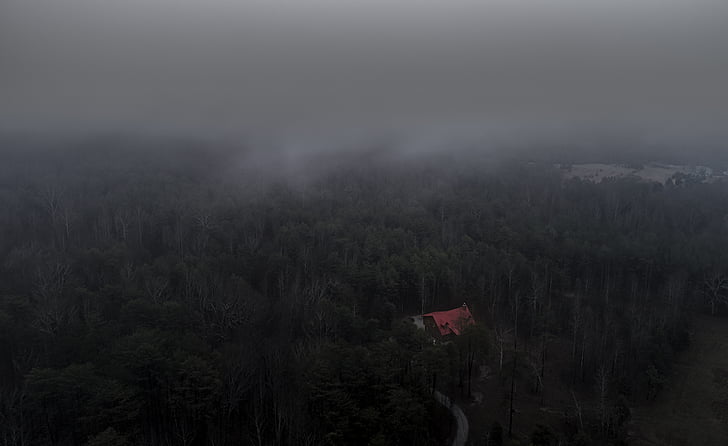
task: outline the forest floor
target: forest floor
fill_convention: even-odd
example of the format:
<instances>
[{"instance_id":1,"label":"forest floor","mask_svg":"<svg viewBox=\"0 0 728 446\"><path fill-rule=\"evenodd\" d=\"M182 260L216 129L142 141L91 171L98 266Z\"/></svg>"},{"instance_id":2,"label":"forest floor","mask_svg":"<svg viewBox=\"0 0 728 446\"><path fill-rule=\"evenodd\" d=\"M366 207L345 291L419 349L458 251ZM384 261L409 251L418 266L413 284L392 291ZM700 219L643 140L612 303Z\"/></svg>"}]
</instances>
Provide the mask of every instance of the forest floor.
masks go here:
<instances>
[{"instance_id":1,"label":"forest floor","mask_svg":"<svg viewBox=\"0 0 728 446\"><path fill-rule=\"evenodd\" d=\"M533 391L532 370L532 362L527 359L530 355L523 353L519 359L514 406L513 429L513 439L522 444L529 444L531 434L537 424L549 425L557 431L563 431L565 415L573 411L574 403L573 397L568 387L563 384L570 379L563 374L570 369L569 345L566 341L559 339L551 340L549 359L547 363L543 383L543 393ZM510 360L504 363L503 371L498 371L499 365L490 361L474 372L472 387L472 397L468 399L464 388L462 394L456 389L450 390L453 398L462 408L470 423L470 434L467 445L484 445L494 422L500 423L503 429L504 439L508 437L510 374L512 364ZM582 401L583 394L577 391L577 398ZM507 440L503 444L511 444Z\"/></svg>"},{"instance_id":2,"label":"forest floor","mask_svg":"<svg viewBox=\"0 0 728 446\"><path fill-rule=\"evenodd\" d=\"M666 446L713 445L728 446L728 319L703 316L698 316L695 321L695 330L690 348L678 357L672 373L664 389L654 402L647 403L633 410L633 422L630 445L638 446L657 445Z\"/></svg>"}]
</instances>

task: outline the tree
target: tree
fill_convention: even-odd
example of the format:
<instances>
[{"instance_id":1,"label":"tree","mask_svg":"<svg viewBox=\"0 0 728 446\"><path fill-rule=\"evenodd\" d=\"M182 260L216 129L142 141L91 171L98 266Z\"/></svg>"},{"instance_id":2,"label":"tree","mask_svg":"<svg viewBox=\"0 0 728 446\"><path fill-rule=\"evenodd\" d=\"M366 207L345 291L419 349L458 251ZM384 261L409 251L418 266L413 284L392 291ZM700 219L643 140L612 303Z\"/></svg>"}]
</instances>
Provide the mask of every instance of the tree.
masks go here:
<instances>
[{"instance_id":1,"label":"tree","mask_svg":"<svg viewBox=\"0 0 728 446\"><path fill-rule=\"evenodd\" d=\"M656 368L654 364L651 364L647 369L646 373L647 377L647 399L649 400L654 399L657 395L662 389L666 381L666 377Z\"/></svg>"},{"instance_id":2,"label":"tree","mask_svg":"<svg viewBox=\"0 0 728 446\"><path fill-rule=\"evenodd\" d=\"M510 438L512 438L513 416L515 411L514 406L514 402L516 387L515 381L518 364L518 319L520 303L520 297L519 292L515 292L511 301L511 308L513 316L513 322L514 326L513 333L513 363L511 375L511 380L509 402L509 419L508 434Z\"/></svg>"},{"instance_id":3,"label":"tree","mask_svg":"<svg viewBox=\"0 0 728 446\"><path fill-rule=\"evenodd\" d=\"M598 369L596 377L596 387L598 396L599 414L600 428L603 434L606 432L609 423L608 414L607 399L609 388L609 374L606 366L602 365Z\"/></svg>"},{"instance_id":4,"label":"tree","mask_svg":"<svg viewBox=\"0 0 728 446\"><path fill-rule=\"evenodd\" d=\"M490 349L490 333L484 324L476 324L464 328L461 333L455 340L459 349L461 358L463 358L467 379L467 396L472 397L472 377L476 360L484 360Z\"/></svg>"},{"instance_id":5,"label":"tree","mask_svg":"<svg viewBox=\"0 0 728 446\"><path fill-rule=\"evenodd\" d=\"M718 272L714 271L705 275L703 282L706 291L705 292L706 297L710 306L711 315L715 315L718 306L728 304L728 277Z\"/></svg>"},{"instance_id":6,"label":"tree","mask_svg":"<svg viewBox=\"0 0 728 446\"><path fill-rule=\"evenodd\" d=\"M558 440L552 429L549 427L541 424L537 424L536 427L531 436L531 444L534 446L553 446L557 444Z\"/></svg>"},{"instance_id":7,"label":"tree","mask_svg":"<svg viewBox=\"0 0 728 446\"><path fill-rule=\"evenodd\" d=\"M129 446L130 443L126 437L118 432L112 427L110 427L105 430L89 438L88 442L86 442L86 446Z\"/></svg>"},{"instance_id":8,"label":"tree","mask_svg":"<svg viewBox=\"0 0 728 446\"><path fill-rule=\"evenodd\" d=\"M492 424L488 437L487 446L502 446L503 442L503 427L497 421Z\"/></svg>"}]
</instances>

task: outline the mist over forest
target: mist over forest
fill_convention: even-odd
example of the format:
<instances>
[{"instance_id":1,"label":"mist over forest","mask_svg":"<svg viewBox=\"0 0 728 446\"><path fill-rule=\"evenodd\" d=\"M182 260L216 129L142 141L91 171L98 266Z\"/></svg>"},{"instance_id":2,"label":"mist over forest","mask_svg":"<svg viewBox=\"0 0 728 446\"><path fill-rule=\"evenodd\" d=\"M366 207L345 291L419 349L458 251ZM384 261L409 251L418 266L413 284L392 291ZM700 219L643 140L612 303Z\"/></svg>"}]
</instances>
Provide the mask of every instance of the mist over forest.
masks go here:
<instances>
[{"instance_id":1,"label":"mist over forest","mask_svg":"<svg viewBox=\"0 0 728 446\"><path fill-rule=\"evenodd\" d=\"M673 363L691 347L697 317L723 318L726 314L726 188L719 162L712 163L715 179L677 174L664 184L635 177L595 181L564 176L587 153L521 149L508 152L467 146L460 150L396 151L400 143L382 141L346 152L321 150L298 155L207 143L98 137L64 144L22 144L18 138L5 141L0 175L2 279L2 438L5 444L262 444L446 444L456 428L445 408L432 399L433 389L445 393L465 409L470 425L469 444L558 444L618 444L637 441L654 427L631 416L672 391ZM461 306L465 300L477 324L454 339L435 342L408 320L409 316ZM708 443L725 438L721 427L694 434ZM616 147L614 156L624 163L626 155ZM633 152L635 166L644 159Z\"/></svg>"},{"instance_id":2,"label":"mist over forest","mask_svg":"<svg viewBox=\"0 0 728 446\"><path fill-rule=\"evenodd\" d=\"M0 446L72 446L383 445L442 446L726 445L728 438L728 91L728 2L721 0L505 1L199 0L0 0Z\"/></svg>"}]
</instances>

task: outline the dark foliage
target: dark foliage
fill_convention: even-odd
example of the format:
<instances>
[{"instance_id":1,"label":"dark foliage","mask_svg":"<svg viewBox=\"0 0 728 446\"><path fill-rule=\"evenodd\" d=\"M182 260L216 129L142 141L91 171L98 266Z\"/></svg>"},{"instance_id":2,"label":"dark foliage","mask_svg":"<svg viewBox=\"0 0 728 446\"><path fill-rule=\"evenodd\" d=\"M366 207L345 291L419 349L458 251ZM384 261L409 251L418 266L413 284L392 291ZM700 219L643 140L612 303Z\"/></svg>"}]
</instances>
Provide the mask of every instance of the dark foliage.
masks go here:
<instances>
[{"instance_id":1,"label":"dark foliage","mask_svg":"<svg viewBox=\"0 0 728 446\"><path fill-rule=\"evenodd\" d=\"M436 344L401 318L406 315L469 303L484 327L516 326L516 337L545 349L551 336L573 343L573 365L563 384L594 392L593 412L580 414L581 428L601 437L618 436L629 415L628 398L651 398L662 389L673 355L688 343L688 309L723 311L728 199L725 185L684 182L670 187L627 180L592 184L575 180L564 182L550 165L437 157L407 162L356 162L308 175L263 173L236 167L236 154L230 152L86 150L58 152L5 150L0 179L0 445L74 445L377 444L423 445L441 442L438 424L448 423L431 398L432 387L469 392L473 365L494 349L484 348L488 332L448 345ZM533 432L533 444L555 444L557 435L544 426ZM522 374L531 373L524 359L507 355L505 369ZM491 431L489 444L502 444L503 430L498 423ZM540 381L534 373L532 392L539 392Z\"/></svg>"}]
</instances>

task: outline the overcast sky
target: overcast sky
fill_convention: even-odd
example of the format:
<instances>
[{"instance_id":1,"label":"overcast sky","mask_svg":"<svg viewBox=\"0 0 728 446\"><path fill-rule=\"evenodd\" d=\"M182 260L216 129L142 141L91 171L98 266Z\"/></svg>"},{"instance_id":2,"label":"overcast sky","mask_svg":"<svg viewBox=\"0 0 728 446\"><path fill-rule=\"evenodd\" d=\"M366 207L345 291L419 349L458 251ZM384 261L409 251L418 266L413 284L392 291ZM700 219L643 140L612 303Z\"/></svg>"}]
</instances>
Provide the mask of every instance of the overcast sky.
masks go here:
<instances>
[{"instance_id":1,"label":"overcast sky","mask_svg":"<svg viewBox=\"0 0 728 446\"><path fill-rule=\"evenodd\" d=\"M413 125L541 124L551 122L594 122L657 126L720 130L728 124L728 0L359 0L0 0L0 130L140 131L229 132L274 132L307 127L322 129L391 127Z\"/></svg>"}]
</instances>

